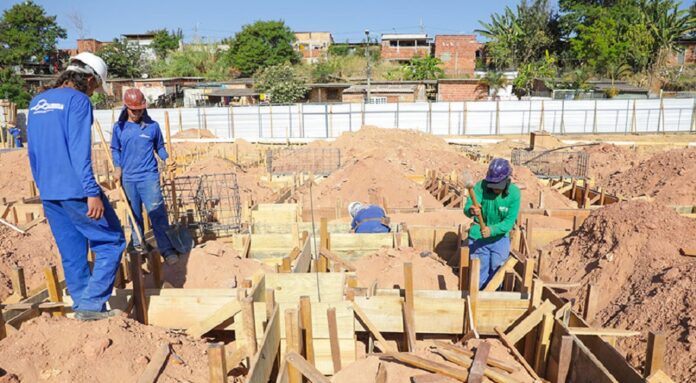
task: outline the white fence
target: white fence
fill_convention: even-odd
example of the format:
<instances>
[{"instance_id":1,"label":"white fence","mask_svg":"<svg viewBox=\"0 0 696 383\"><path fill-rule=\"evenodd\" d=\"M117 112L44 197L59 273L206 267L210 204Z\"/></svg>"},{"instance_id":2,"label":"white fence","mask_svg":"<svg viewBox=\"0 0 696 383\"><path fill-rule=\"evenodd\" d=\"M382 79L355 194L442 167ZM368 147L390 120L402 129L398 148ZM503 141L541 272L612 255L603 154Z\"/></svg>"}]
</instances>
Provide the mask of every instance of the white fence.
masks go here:
<instances>
[{"instance_id":1,"label":"white fence","mask_svg":"<svg viewBox=\"0 0 696 383\"><path fill-rule=\"evenodd\" d=\"M345 132L358 130L362 125L372 125L384 128L414 129L442 136L514 134L523 134L543 128L555 134L602 133L613 134L672 132L696 132L696 98L685 99L613 100L589 100L563 101L559 100L408 103L374 104L305 104L262 106L164 109L148 109L149 114L163 126L165 110L169 111L172 135L181 129L206 128L222 140L241 138L252 141L261 140L311 139L337 137ZM108 132L119 110L95 110L95 117Z\"/></svg>"}]
</instances>

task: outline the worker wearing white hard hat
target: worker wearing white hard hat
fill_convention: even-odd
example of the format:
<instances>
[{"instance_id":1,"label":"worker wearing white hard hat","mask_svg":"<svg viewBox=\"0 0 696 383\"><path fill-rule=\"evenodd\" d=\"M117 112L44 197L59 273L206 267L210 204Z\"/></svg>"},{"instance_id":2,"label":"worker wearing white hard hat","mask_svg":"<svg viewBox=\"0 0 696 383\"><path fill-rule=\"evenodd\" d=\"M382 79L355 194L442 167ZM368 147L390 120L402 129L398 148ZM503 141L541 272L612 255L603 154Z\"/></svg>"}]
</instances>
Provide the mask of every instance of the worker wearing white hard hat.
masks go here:
<instances>
[{"instance_id":1,"label":"worker wearing white hard hat","mask_svg":"<svg viewBox=\"0 0 696 383\"><path fill-rule=\"evenodd\" d=\"M125 245L125 239L118 217L93 175L91 154L92 150L91 133L93 114L90 98L94 91L103 86L107 76L107 66L102 59L92 53L82 53L70 59L69 65L59 76L53 87L36 95L29 104L27 134L31 170L42 200L44 211L59 250L67 286L70 293L76 318L82 320L94 320L106 318L119 314L116 310L106 311L106 303L112 293L115 277ZM95 252L97 258L91 271L87 261L88 248Z\"/></svg>"},{"instance_id":2,"label":"worker wearing white hard hat","mask_svg":"<svg viewBox=\"0 0 696 383\"><path fill-rule=\"evenodd\" d=\"M351 230L356 233L385 233L390 232L389 220L384 210L380 206L374 205L363 204L355 200L348 205L348 211L353 219L351 225Z\"/></svg>"}]
</instances>

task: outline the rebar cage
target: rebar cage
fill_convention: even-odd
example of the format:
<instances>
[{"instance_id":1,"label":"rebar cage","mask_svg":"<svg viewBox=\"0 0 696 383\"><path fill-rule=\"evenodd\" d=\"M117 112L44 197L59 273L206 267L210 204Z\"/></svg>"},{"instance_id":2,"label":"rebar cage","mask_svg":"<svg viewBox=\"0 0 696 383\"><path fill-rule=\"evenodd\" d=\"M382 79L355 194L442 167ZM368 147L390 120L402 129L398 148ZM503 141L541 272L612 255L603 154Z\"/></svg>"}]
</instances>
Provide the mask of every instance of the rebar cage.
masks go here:
<instances>
[{"instance_id":1,"label":"rebar cage","mask_svg":"<svg viewBox=\"0 0 696 383\"><path fill-rule=\"evenodd\" d=\"M165 195L165 203L167 204L169 216L173 222L185 221L190 229L198 230L201 236L212 235L219 237L230 235L241 231L241 205L236 173L221 173L198 176L184 176L175 178L176 194L179 216L176 218L172 203L172 183L168 180L164 183Z\"/></svg>"},{"instance_id":2,"label":"rebar cage","mask_svg":"<svg viewBox=\"0 0 696 383\"><path fill-rule=\"evenodd\" d=\"M545 153L536 151L531 151L523 149L513 149L511 156L513 165L519 166L522 165L528 167L536 176L544 178L572 177L577 178L586 178L588 169L589 158L589 154L583 151L558 151Z\"/></svg>"},{"instance_id":3,"label":"rebar cage","mask_svg":"<svg viewBox=\"0 0 696 383\"><path fill-rule=\"evenodd\" d=\"M328 175L340 167L341 163L341 154L339 149L331 148L296 148L276 152L266 151L266 164L268 172L274 175L286 175L301 172L311 172L317 175Z\"/></svg>"}]
</instances>

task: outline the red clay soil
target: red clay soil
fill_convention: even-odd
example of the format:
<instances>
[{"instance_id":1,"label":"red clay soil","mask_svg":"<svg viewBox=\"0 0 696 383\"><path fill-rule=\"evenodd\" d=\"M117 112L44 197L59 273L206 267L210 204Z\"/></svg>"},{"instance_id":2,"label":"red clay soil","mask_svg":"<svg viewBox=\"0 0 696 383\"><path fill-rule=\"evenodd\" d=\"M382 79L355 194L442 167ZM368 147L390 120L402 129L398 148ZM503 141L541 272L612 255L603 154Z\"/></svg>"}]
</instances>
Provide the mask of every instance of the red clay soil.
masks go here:
<instances>
[{"instance_id":1,"label":"red clay soil","mask_svg":"<svg viewBox=\"0 0 696 383\"><path fill-rule=\"evenodd\" d=\"M312 191L315 207L336 207L336 200L341 200L346 205L351 201L361 201L365 203L369 202L370 191L387 199L388 207L401 208L416 207L418 196L422 196L424 207L442 207L442 205L419 184L407 178L396 165L386 160L372 156L368 156L345 163L342 167L314 186ZM303 187L299 192L303 206L310 206L309 191L308 187Z\"/></svg>"},{"instance_id":2,"label":"red clay soil","mask_svg":"<svg viewBox=\"0 0 696 383\"><path fill-rule=\"evenodd\" d=\"M209 241L191 250L191 254L182 256L178 264L172 266L164 265L164 280L170 283L174 288L235 288L244 279L250 277L259 270L268 273L273 271L271 267L262 263L258 260L239 257L237 252L228 244L217 241Z\"/></svg>"},{"instance_id":3,"label":"red clay soil","mask_svg":"<svg viewBox=\"0 0 696 383\"><path fill-rule=\"evenodd\" d=\"M538 208L539 193L543 191L544 195L544 204L545 208L555 209L572 208L577 208L577 204L564 196L554 189L546 186L540 183L537 178L527 167L521 166L515 166L513 170L513 181L521 190L521 209L533 207Z\"/></svg>"},{"instance_id":4,"label":"red clay soil","mask_svg":"<svg viewBox=\"0 0 696 383\"><path fill-rule=\"evenodd\" d=\"M588 176L593 179L596 185L605 187L607 182L611 177L629 169L639 163L640 159L646 156L639 154L635 147L620 146L611 144L605 144L603 143L599 145L587 146L581 150L589 154L588 172Z\"/></svg>"},{"instance_id":5,"label":"red clay soil","mask_svg":"<svg viewBox=\"0 0 696 383\"><path fill-rule=\"evenodd\" d=\"M411 248L394 249L390 248L383 248L373 254L364 257L353 263L356 268L359 285L363 287L370 287L376 279L378 288L392 288L397 285L403 288L404 284L403 263L408 262L413 263L414 277L414 288L426 290L453 290L458 288L458 278L450 267L433 252L424 257L420 255L421 251Z\"/></svg>"},{"instance_id":6,"label":"red clay soil","mask_svg":"<svg viewBox=\"0 0 696 383\"><path fill-rule=\"evenodd\" d=\"M208 130L204 129L187 129L182 131L179 131L172 135L172 138L183 138L181 139L190 138L217 138L217 136Z\"/></svg>"},{"instance_id":7,"label":"red clay soil","mask_svg":"<svg viewBox=\"0 0 696 383\"><path fill-rule=\"evenodd\" d=\"M667 372L678 381L689 381L696 371L696 324L692 318L696 303L692 293L696 259L679 255L679 248L696 248L696 221L682 217L673 210L660 204L636 200L609 205L592 213L576 232L550 245L549 275L555 275L558 282L579 282L583 287L566 294L566 298L576 298L576 308L584 306L587 285L592 284L599 290L597 305L599 312L596 318L597 324L642 331L642 337L619 342L620 348L637 367L644 358L647 330L664 332L667 336Z\"/></svg>"},{"instance_id":8,"label":"red clay soil","mask_svg":"<svg viewBox=\"0 0 696 383\"><path fill-rule=\"evenodd\" d=\"M27 150L18 150L0 154L0 182L0 199L4 198L8 201L14 201L21 200L22 197L29 197L29 184L33 179L29 164Z\"/></svg>"},{"instance_id":9,"label":"red clay soil","mask_svg":"<svg viewBox=\"0 0 696 383\"><path fill-rule=\"evenodd\" d=\"M16 267L23 267L28 292L42 285L45 281L43 272L44 268L52 264L60 265L60 259L58 250L49 227L47 223L42 223L31 228L27 234L23 235L3 225L0 225L0 302L12 294L11 281L12 270Z\"/></svg>"},{"instance_id":10,"label":"red clay soil","mask_svg":"<svg viewBox=\"0 0 696 383\"><path fill-rule=\"evenodd\" d=\"M685 149L677 149L659 153L641 162L627 170L611 177L607 184L607 189L610 193L619 194L625 197L630 198L645 196L665 204L674 205L696 205L696 148L687 148Z\"/></svg>"},{"instance_id":11,"label":"red clay soil","mask_svg":"<svg viewBox=\"0 0 696 383\"><path fill-rule=\"evenodd\" d=\"M18 377L17 382L32 383L36 382L109 383L136 382L162 344L170 343L173 351L183 362L170 355L158 379L157 383L193 382L208 382L208 365L205 342L192 339L165 329L142 325L135 321L121 317L95 322L84 322L72 319L41 316L24 324L21 329L0 342L0 368Z\"/></svg>"}]
</instances>

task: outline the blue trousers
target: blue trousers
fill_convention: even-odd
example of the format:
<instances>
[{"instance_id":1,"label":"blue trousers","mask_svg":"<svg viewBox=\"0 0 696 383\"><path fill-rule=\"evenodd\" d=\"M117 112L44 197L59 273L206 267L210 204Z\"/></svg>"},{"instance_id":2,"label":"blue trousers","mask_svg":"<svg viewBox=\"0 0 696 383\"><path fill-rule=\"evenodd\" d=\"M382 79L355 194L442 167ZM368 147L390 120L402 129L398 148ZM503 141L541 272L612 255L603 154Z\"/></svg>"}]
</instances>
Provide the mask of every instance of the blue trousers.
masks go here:
<instances>
[{"instance_id":1,"label":"blue trousers","mask_svg":"<svg viewBox=\"0 0 696 383\"><path fill-rule=\"evenodd\" d=\"M143 224L142 206L144 205L151 223L157 245L161 255L165 257L176 254L176 251L168 238L166 233L169 228L168 217L160 185L159 179L134 182L129 182L123 181L122 183L137 223L140 233L144 233ZM140 245L134 231L130 238L134 246ZM134 225L131 221L131 229Z\"/></svg>"},{"instance_id":2,"label":"blue trousers","mask_svg":"<svg viewBox=\"0 0 696 383\"><path fill-rule=\"evenodd\" d=\"M60 252L68 290L73 300L73 310L103 311L106 303L112 293L115 277L119 264L121 256L125 248L125 238L117 216L106 197L102 194L101 198L105 208L103 217L97 221L86 216L87 208L87 199L59 200L44 200L43 205L45 213ZM87 255L89 247L96 253L93 270L90 272Z\"/></svg>"},{"instance_id":3,"label":"blue trousers","mask_svg":"<svg viewBox=\"0 0 696 383\"><path fill-rule=\"evenodd\" d=\"M503 237L494 241L484 238L477 240L469 240L470 259L474 259L478 258L480 261L480 269L479 288L483 288L508 258L510 251L510 237Z\"/></svg>"}]
</instances>

